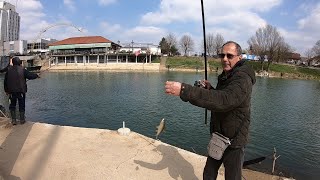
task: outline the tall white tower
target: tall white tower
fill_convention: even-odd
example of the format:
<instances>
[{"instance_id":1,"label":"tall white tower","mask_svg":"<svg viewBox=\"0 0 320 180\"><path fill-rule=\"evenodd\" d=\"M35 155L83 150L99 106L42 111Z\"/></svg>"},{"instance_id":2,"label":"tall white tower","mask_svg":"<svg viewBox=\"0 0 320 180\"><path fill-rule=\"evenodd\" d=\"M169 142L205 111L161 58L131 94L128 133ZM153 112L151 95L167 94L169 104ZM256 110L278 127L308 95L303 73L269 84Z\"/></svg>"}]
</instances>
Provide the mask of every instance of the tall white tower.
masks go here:
<instances>
[{"instance_id":1,"label":"tall white tower","mask_svg":"<svg viewBox=\"0 0 320 180\"><path fill-rule=\"evenodd\" d=\"M20 26L20 17L18 13L16 12L15 7L15 6L5 1L0 1L0 41L14 41L19 40Z\"/></svg>"}]
</instances>

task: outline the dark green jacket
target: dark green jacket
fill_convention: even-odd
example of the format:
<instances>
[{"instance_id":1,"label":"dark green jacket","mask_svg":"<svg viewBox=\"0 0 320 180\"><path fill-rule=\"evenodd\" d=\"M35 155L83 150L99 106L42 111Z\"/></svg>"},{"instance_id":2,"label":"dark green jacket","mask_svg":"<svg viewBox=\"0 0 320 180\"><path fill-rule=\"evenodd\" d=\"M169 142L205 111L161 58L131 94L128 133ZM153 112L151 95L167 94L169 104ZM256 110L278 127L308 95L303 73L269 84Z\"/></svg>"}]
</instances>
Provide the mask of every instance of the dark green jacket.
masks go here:
<instances>
[{"instance_id":1,"label":"dark green jacket","mask_svg":"<svg viewBox=\"0 0 320 180\"><path fill-rule=\"evenodd\" d=\"M184 101L200 107L206 108L211 111L210 133L214 132L218 132L232 139L236 133L237 129L241 126L239 133L233 141L231 147L235 148L244 146L247 144L250 121L251 95L252 91L252 87L255 82L255 74L251 67L249 67L243 59L237 63L232 70L227 73L229 74L223 73L218 76L218 83L216 89L212 88L210 90L192 86L191 85L182 83L180 98Z\"/></svg>"}]
</instances>

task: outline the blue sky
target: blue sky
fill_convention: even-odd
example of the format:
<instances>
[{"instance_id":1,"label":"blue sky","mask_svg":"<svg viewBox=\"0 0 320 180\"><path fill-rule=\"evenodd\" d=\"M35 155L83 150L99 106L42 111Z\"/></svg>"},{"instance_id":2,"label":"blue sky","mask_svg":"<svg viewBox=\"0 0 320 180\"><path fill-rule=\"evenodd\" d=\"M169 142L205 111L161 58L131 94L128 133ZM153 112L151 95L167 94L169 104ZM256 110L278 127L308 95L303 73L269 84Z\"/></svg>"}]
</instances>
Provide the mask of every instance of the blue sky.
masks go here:
<instances>
[{"instance_id":1,"label":"blue sky","mask_svg":"<svg viewBox=\"0 0 320 180\"><path fill-rule=\"evenodd\" d=\"M158 44L161 39L170 33L174 34L178 40L184 35L187 34L191 36L195 42L195 52L201 51L202 32L201 9L200 0L39 0L9 0L7 1L17 6L17 11L21 17L21 26L20 35L21 39L32 40L40 35L43 38L54 38L60 40L69 37L99 35L116 42L124 43L132 41ZM288 43L298 52L302 54L309 48L313 46L320 37L320 0L236 0L204 0L206 21L206 32L215 34L219 33L223 35L225 40L233 40L239 42L243 48L248 48L247 40L254 35L257 29L268 24L275 26ZM70 26L60 25L61 23L67 24L71 24L75 27ZM45 29L49 28L46 32L40 33ZM82 32L77 31L78 27Z\"/></svg>"}]
</instances>

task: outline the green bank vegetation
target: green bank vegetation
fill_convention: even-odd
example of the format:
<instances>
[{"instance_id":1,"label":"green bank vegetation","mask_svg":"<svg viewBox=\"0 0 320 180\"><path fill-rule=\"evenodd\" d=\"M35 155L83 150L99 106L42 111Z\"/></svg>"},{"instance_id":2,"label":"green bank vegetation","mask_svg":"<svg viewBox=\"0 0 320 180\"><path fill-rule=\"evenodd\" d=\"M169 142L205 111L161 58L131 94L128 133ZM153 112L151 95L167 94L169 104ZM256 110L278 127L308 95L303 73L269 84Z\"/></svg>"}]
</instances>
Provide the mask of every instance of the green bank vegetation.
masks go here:
<instances>
[{"instance_id":1,"label":"green bank vegetation","mask_svg":"<svg viewBox=\"0 0 320 180\"><path fill-rule=\"evenodd\" d=\"M270 76L283 77L289 78L310 79L320 79L320 69L318 68L311 68L292 65L286 64L275 64L275 63L270 65L269 70L268 72ZM169 69L181 69L200 70L204 70L204 58L202 57L178 57L174 56L176 57L167 57L166 63L166 67ZM220 59L208 58L208 70L211 71L217 71L221 70ZM257 73L261 71L262 67L261 62L248 61L248 62L251 66ZM263 69L267 69L267 62L266 62L264 63L263 64Z\"/></svg>"}]
</instances>

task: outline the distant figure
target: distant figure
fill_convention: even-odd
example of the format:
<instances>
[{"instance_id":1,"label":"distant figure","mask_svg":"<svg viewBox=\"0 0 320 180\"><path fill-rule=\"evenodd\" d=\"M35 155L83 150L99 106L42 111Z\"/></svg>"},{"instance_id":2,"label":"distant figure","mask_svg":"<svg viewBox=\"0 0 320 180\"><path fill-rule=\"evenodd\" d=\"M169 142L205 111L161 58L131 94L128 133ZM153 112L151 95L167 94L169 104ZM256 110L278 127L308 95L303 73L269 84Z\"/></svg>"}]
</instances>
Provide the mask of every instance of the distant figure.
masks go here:
<instances>
[{"instance_id":1,"label":"distant figure","mask_svg":"<svg viewBox=\"0 0 320 180\"><path fill-rule=\"evenodd\" d=\"M9 97L10 103L9 108L11 116L11 120L12 125L16 125L17 124L16 119L16 105L18 99L19 105L20 119L20 123L23 124L25 123L25 97L27 90L26 78L27 79L35 79L40 77L36 74L30 72L21 66L21 61L18 57L14 57L13 59L12 57L12 66L9 66L7 71L5 75L4 84L4 89L6 93Z\"/></svg>"}]
</instances>

